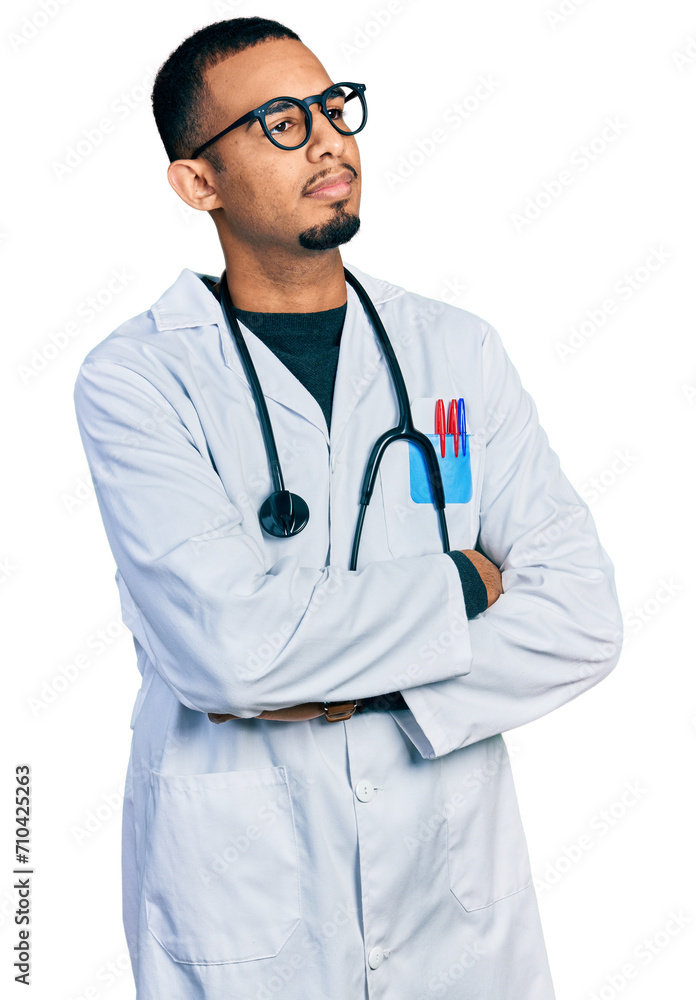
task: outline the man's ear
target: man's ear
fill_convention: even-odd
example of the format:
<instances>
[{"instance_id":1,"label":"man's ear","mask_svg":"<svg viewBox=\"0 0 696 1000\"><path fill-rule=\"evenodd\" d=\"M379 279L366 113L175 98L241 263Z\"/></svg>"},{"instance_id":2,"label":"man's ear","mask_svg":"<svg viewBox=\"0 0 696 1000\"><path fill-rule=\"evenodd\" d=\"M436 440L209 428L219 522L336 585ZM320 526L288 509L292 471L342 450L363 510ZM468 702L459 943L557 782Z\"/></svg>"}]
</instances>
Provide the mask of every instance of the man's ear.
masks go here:
<instances>
[{"instance_id":1,"label":"man's ear","mask_svg":"<svg viewBox=\"0 0 696 1000\"><path fill-rule=\"evenodd\" d=\"M169 183L186 204L195 209L203 211L209 211L223 206L214 186L210 183L213 179L213 167L204 160L198 159L179 159L170 163L167 173Z\"/></svg>"}]
</instances>

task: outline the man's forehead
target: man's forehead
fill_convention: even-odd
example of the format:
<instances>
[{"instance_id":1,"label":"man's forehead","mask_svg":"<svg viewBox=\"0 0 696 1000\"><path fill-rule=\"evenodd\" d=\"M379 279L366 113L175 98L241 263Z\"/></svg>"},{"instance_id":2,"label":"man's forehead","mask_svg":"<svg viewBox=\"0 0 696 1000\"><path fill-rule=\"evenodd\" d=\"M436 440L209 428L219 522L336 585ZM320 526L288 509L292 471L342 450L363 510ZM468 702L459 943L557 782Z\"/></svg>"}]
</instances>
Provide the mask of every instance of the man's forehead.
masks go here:
<instances>
[{"instance_id":1,"label":"man's forehead","mask_svg":"<svg viewBox=\"0 0 696 1000\"><path fill-rule=\"evenodd\" d=\"M227 57L206 71L206 82L218 105L241 114L277 96L291 96L301 98L324 91L332 82L318 58L305 46L293 38L263 42Z\"/></svg>"}]
</instances>

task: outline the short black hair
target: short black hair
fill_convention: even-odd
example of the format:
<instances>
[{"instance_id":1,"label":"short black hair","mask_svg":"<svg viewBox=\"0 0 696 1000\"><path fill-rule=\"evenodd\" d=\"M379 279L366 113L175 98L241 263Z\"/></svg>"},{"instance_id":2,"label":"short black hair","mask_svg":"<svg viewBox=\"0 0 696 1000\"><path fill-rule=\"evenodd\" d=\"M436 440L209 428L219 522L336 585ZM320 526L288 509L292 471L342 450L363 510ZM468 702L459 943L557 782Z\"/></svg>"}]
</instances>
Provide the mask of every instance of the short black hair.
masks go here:
<instances>
[{"instance_id":1,"label":"short black hair","mask_svg":"<svg viewBox=\"0 0 696 1000\"><path fill-rule=\"evenodd\" d=\"M209 138L213 120L212 95L206 83L205 72L226 57L269 39L291 38L301 41L299 35L277 21L254 16L220 21L207 25L184 40L169 56L157 72L152 91L152 106L156 124L170 162L182 158L189 158L194 150ZM201 154L218 173L224 171L224 163L212 145Z\"/></svg>"}]
</instances>

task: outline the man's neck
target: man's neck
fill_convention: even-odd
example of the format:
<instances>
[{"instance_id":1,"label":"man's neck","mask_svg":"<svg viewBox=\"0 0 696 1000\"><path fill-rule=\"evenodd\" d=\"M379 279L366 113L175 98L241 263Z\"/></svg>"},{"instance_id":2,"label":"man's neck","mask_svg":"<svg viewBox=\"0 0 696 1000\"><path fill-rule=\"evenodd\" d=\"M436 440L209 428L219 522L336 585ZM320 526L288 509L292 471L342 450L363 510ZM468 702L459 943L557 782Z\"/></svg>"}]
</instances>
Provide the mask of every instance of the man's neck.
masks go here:
<instances>
[{"instance_id":1,"label":"man's neck","mask_svg":"<svg viewBox=\"0 0 696 1000\"><path fill-rule=\"evenodd\" d=\"M337 249L312 261L299 262L296 269L272 272L272 268L267 264L261 268L248 269L240 265L235 257L236 266L228 267L229 257L225 255L227 281L230 297L235 307L248 311L269 313L278 312L317 312L339 307L347 303L347 288L340 254ZM214 295L220 299L221 289L219 281L213 288Z\"/></svg>"}]
</instances>

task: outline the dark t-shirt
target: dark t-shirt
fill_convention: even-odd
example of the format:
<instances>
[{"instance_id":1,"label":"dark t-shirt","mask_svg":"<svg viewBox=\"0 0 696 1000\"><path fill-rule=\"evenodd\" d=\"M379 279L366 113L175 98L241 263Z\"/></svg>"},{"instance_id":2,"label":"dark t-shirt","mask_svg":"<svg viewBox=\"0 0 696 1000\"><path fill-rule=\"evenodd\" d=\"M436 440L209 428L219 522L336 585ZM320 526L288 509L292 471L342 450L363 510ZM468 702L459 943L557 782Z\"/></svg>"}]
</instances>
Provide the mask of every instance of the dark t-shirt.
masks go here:
<instances>
[{"instance_id":1,"label":"dark t-shirt","mask_svg":"<svg viewBox=\"0 0 696 1000\"><path fill-rule=\"evenodd\" d=\"M347 308L347 303L342 306L314 313L268 313L250 312L233 307L238 320L252 330L310 392L321 406L328 428L330 428L334 385L338 361L341 335Z\"/></svg>"}]
</instances>

